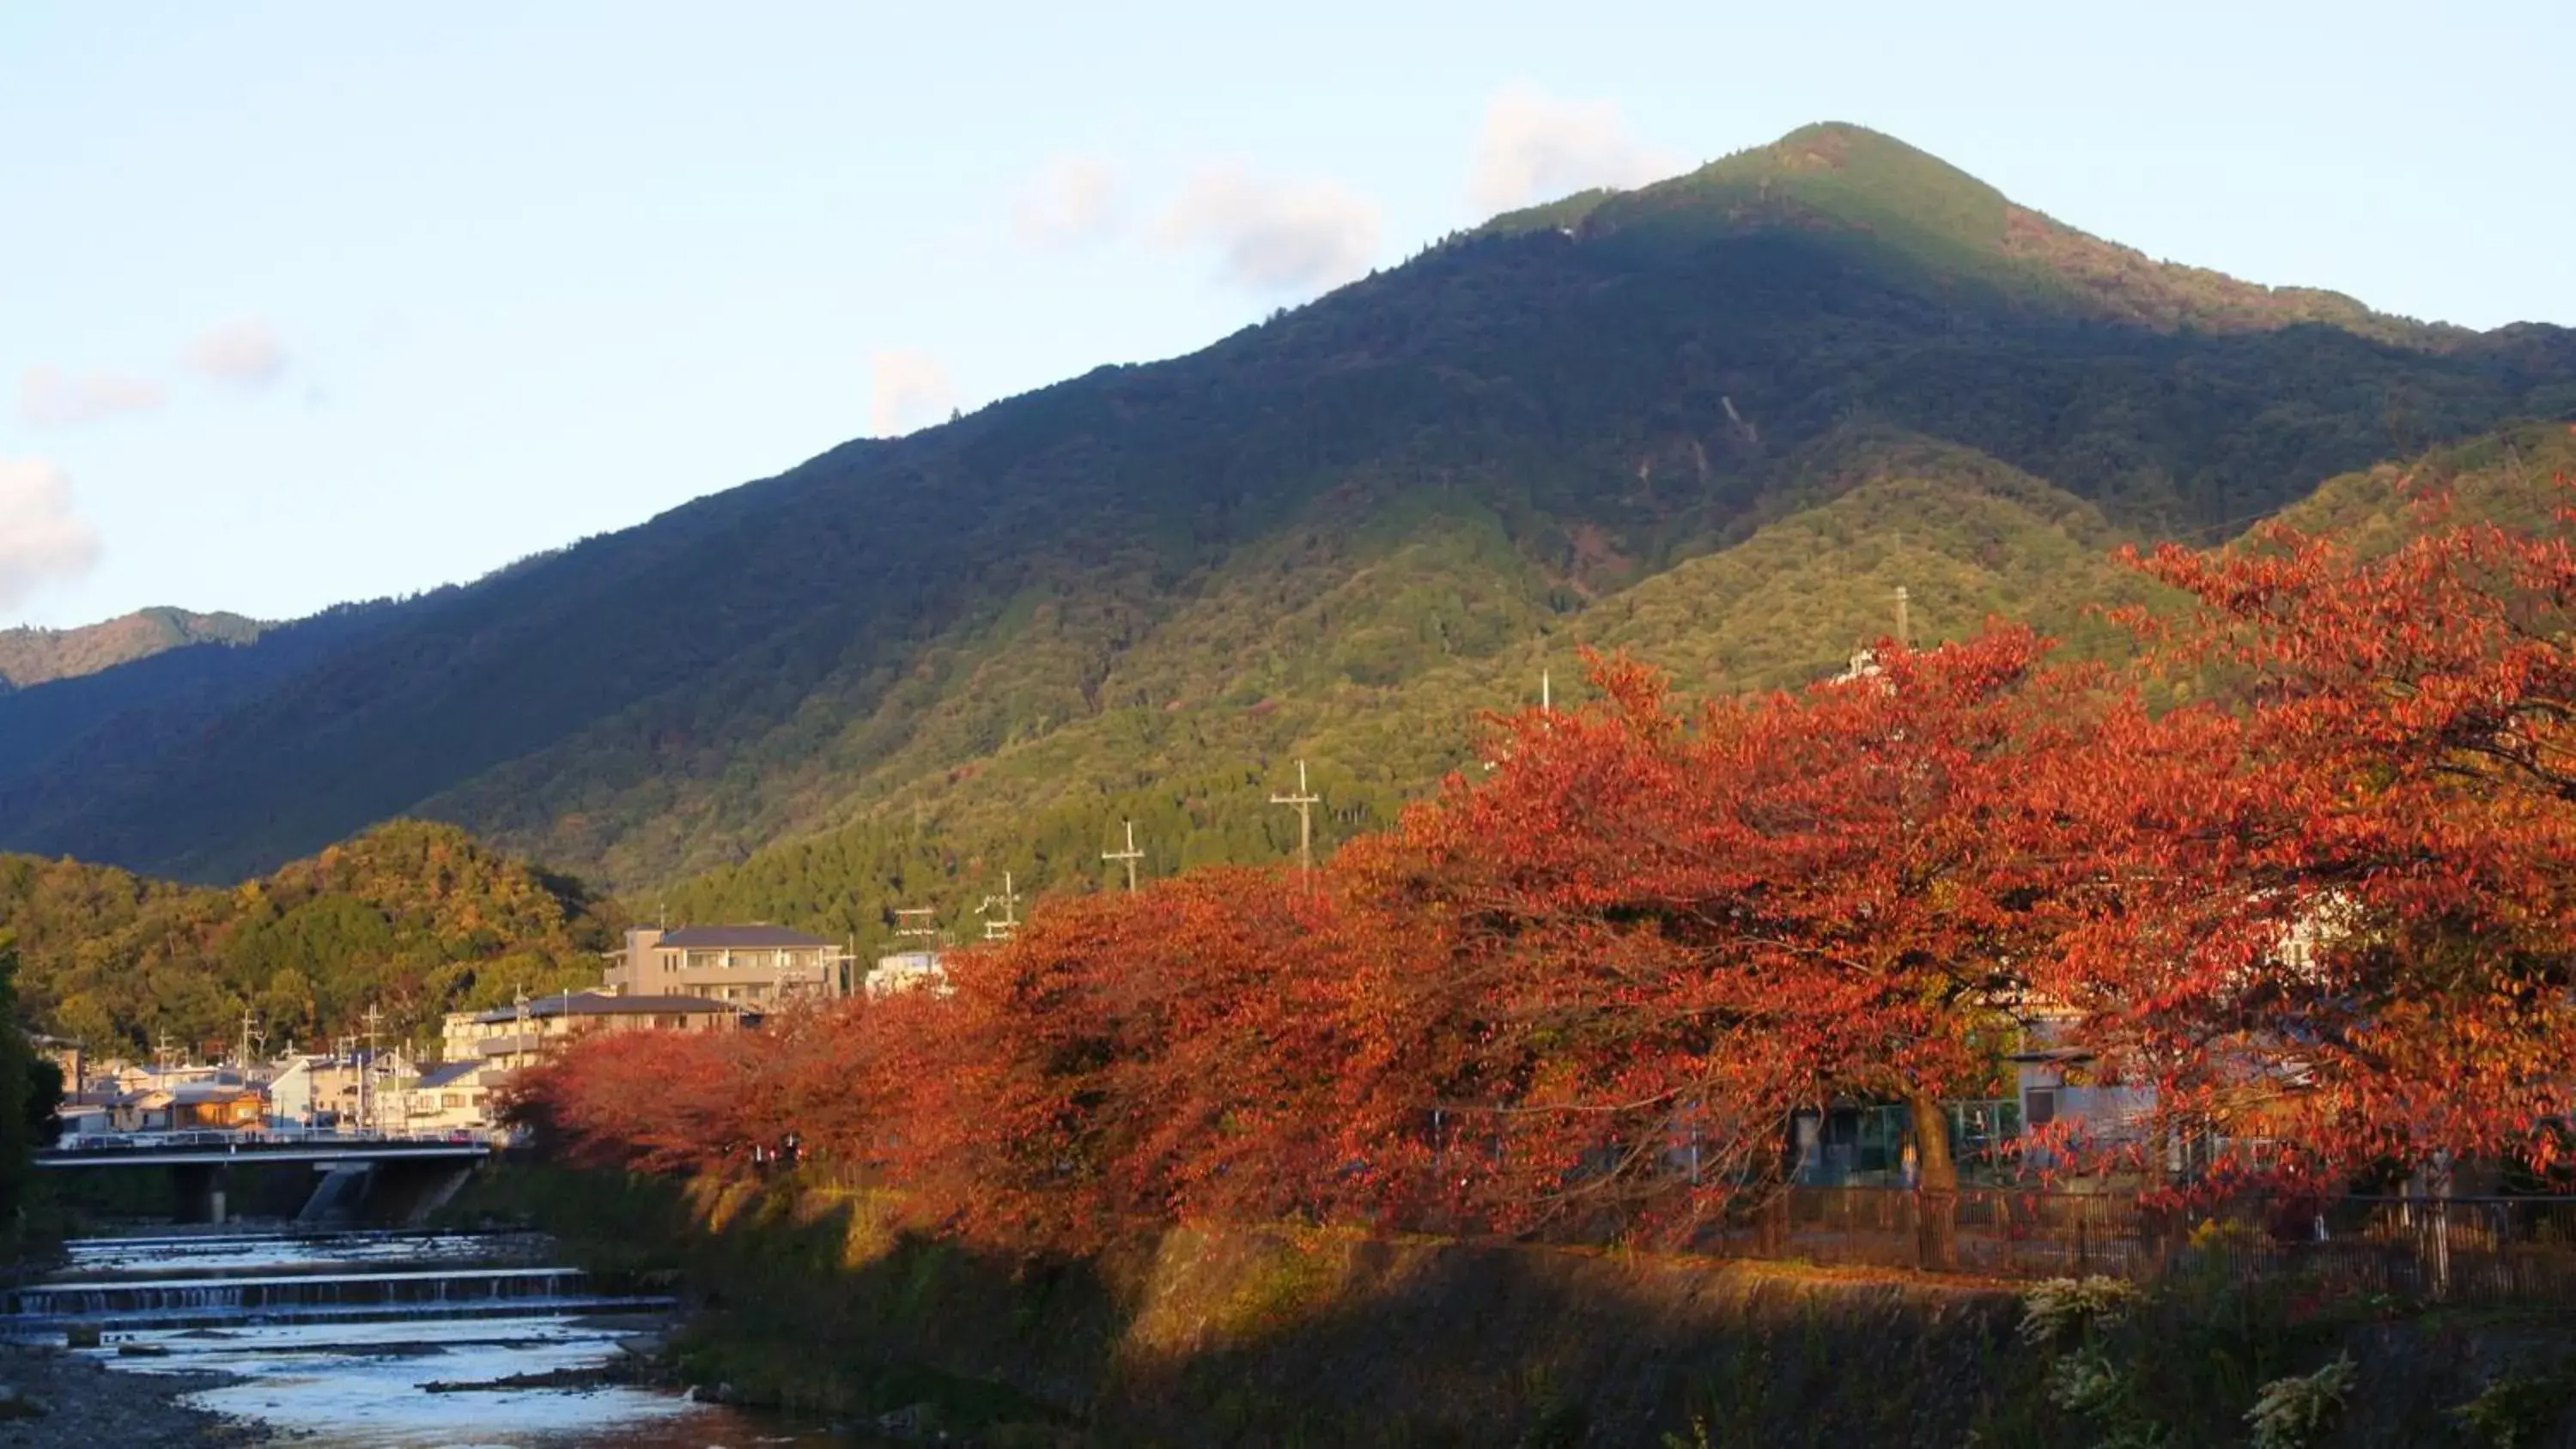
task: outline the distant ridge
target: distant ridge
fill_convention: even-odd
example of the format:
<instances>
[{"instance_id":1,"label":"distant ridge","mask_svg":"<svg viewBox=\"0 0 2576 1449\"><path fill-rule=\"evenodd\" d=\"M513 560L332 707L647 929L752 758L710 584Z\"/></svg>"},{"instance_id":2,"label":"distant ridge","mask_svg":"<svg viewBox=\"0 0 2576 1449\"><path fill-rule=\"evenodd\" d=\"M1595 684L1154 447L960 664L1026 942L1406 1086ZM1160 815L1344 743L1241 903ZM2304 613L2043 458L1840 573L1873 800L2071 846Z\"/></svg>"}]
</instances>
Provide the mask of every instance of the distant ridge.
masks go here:
<instances>
[{"instance_id":1,"label":"distant ridge","mask_svg":"<svg viewBox=\"0 0 2576 1449\"><path fill-rule=\"evenodd\" d=\"M0 629L0 686L26 687L91 674L171 649L209 643L248 644L268 626L259 621L231 613L198 613L171 607L150 607L93 625L64 629L21 627Z\"/></svg>"}]
</instances>

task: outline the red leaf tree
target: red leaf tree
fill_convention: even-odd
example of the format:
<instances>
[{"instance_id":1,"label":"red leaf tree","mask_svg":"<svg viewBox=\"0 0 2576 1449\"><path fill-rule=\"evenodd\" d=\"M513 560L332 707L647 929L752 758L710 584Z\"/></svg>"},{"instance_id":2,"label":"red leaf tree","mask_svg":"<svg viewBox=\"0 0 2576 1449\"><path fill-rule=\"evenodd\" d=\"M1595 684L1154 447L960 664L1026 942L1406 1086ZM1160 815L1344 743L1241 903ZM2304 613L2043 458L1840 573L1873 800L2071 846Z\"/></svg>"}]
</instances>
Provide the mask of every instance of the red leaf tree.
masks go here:
<instances>
[{"instance_id":1,"label":"red leaf tree","mask_svg":"<svg viewBox=\"0 0 2576 1449\"><path fill-rule=\"evenodd\" d=\"M1653 673L1619 662L1600 667L1601 705L1508 721L1505 755L1488 781L1454 782L1438 804L1411 812L1395 836L1346 849L1342 867L1407 936L1391 970L1424 1108L1439 1108L1453 1140L1443 1169L1486 1221L1520 1229L1569 1218L1589 1231L1638 1223L1676 1231L1745 1188L1779 1181L1789 1113L1854 1101L1902 1101L1913 1109L1926 1186L1955 1186L1939 1099L1990 1088L2035 962L2053 950L2071 885L2088 879L2074 820L2040 807L2045 783L2079 773L2098 738L2144 719L2134 700L2096 671L2046 668L2047 643L2026 630L2001 627L1967 643L1919 653L1885 648L1873 671L1804 691L1710 704L1686 724Z\"/></svg>"},{"instance_id":2,"label":"red leaf tree","mask_svg":"<svg viewBox=\"0 0 2576 1449\"><path fill-rule=\"evenodd\" d=\"M2067 952L2065 990L2092 1009L2092 1035L2148 1064L2176 1129L2271 1140L2287 1167L2335 1175L2470 1154L2549 1163L2560 1152L2576 1064L2576 659L2569 642L2576 577L2565 524L2533 533L2443 522L2433 501L2414 540L2375 558L2278 526L2227 552L2157 551L2140 566L2199 601L2199 615L2163 642L2163 662L2217 682L2217 698L2166 720L2164 758L2132 776L2136 808L2102 816L2106 847L2122 861L2120 886Z\"/></svg>"}]
</instances>

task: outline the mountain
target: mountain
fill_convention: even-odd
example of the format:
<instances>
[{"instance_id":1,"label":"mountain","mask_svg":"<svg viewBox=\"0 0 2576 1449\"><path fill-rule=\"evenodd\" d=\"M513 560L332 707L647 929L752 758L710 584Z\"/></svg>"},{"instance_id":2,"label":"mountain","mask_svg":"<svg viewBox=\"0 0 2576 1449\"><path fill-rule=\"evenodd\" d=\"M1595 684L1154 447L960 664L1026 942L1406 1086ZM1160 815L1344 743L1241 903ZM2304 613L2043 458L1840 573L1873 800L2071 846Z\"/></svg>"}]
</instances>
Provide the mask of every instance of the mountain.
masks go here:
<instances>
[{"instance_id":1,"label":"mountain","mask_svg":"<svg viewBox=\"0 0 2576 1449\"><path fill-rule=\"evenodd\" d=\"M1827 125L1636 192L1596 193L1507 217L1184 358L1095 371L899 440L864 441L462 588L271 631L205 672L165 681L142 664L0 698L0 844L203 880L239 879L395 814L445 819L651 903L837 924L874 939L897 898L962 911L1002 884L1097 879L1098 854L1133 817L1154 867L1279 852L1294 824L1266 800L1310 760L1326 839L1378 822L1471 755L1475 715L1578 676L1577 642L1629 647L1708 689L1789 683L1837 668L1908 587L1919 632L1954 633L2001 609L2113 648L2080 606L2140 588L2103 559L2128 538L2222 538L2337 476L2522 419L2576 413L2576 332L2531 325L2480 334L2386 316L2331 294L2259 287L2147 259L2017 206L1961 171L1872 131Z\"/></svg>"},{"instance_id":2,"label":"mountain","mask_svg":"<svg viewBox=\"0 0 2576 1449\"><path fill-rule=\"evenodd\" d=\"M203 643L246 644L257 638L264 626L258 621L230 613L204 614L156 606L93 625L61 630L26 627L0 629L0 690L92 674L172 649Z\"/></svg>"},{"instance_id":3,"label":"mountain","mask_svg":"<svg viewBox=\"0 0 2576 1449\"><path fill-rule=\"evenodd\" d=\"M0 940L14 939L23 957L18 985L27 1018L44 1030L79 1038L99 1053L148 1053L163 1036L191 1051L216 1051L235 1039L244 1011L255 1013L275 1050L290 1038L309 1046L361 1031L364 1011L381 1007L383 1028L394 1040L419 1035L448 1010L504 1004L521 988L533 993L596 985L604 952L624 923L574 883L490 851L451 826L398 820L234 889L194 887L102 866L0 854Z\"/></svg>"}]
</instances>

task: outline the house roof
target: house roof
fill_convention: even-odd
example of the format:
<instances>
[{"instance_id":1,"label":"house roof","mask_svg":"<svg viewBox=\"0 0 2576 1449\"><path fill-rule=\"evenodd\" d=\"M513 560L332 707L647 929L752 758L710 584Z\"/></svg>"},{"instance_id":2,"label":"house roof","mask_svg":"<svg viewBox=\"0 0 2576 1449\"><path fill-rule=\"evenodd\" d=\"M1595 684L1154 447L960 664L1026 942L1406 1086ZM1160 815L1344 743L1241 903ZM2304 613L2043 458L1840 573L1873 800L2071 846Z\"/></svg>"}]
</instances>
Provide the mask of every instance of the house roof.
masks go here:
<instances>
[{"instance_id":1,"label":"house roof","mask_svg":"<svg viewBox=\"0 0 2576 1449\"><path fill-rule=\"evenodd\" d=\"M437 1089L456 1083L479 1070L484 1063L472 1061L446 1063L425 1069L417 1079L416 1089Z\"/></svg>"},{"instance_id":2,"label":"house roof","mask_svg":"<svg viewBox=\"0 0 2576 1449\"><path fill-rule=\"evenodd\" d=\"M131 1094L120 1100L129 1105L150 1108L178 1105L197 1105L259 1099L263 1095L258 1089L234 1083L184 1082L163 1086L154 1086Z\"/></svg>"},{"instance_id":3,"label":"house roof","mask_svg":"<svg viewBox=\"0 0 2576 1449\"><path fill-rule=\"evenodd\" d=\"M536 1020L567 1016L597 1016L642 1014L693 1014L737 1011L736 1004L693 996L612 996L594 991L569 995L554 995L530 1000L526 1009L528 1019ZM477 1023L494 1024L516 1020L519 1008L510 1005L478 1013L474 1018Z\"/></svg>"},{"instance_id":4,"label":"house roof","mask_svg":"<svg viewBox=\"0 0 2576 1449\"><path fill-rule=\"evenodd\" d=\"M662 933L657 944L661 946L705 949L728 948L833 947L833 941L785 928L766 925L718 925L683 928Z\"/></svg>"}]
</instances>

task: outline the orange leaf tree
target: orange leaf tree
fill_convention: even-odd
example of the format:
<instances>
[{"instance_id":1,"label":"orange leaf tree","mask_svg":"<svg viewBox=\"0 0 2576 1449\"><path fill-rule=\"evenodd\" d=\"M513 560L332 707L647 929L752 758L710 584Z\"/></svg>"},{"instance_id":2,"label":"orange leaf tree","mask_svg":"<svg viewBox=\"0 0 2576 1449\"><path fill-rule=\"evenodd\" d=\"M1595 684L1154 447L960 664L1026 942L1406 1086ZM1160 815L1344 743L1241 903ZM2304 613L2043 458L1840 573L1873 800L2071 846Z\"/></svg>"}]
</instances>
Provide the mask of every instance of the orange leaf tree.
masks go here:
<instances>
[{"instance_id":1,"label":"orange leaf tree","mask_svg":"<svg viewBox=\"0 0 2576 1449\"><path fill-rule=\"evenodd\" d=\"M2278 526L2227 552L2160 549L2140 566L2198 599L2200 615L2164 642L2164 658L2219 682L2217 699L2164 721L2169 749L2127 787L2138 806L2104 817L2105 846L2123 862L2115 903L2074 940L2067 989L2093 1007L2095 1035L2156 1063L2165 1110L2181 1128L2275 1141L2289 1166L2342 1175L2377 1162L2402 1171L2440 1155L2514 1156L2547 1165L2560 1151L2576 1065L2576 656L2569 643L2576 579L2564 518L2537 533L2443 522L2433 502L2419 537L2376 558Z\"/></svg>"},{"instance_id":2,"label":"orange leaf tree","mask_svg":"<svg viewBox=\"0 0 2576 1449\"><path fill-rule=\"evenodd\" d=\"M1395 835L1347 848L1341 866L1408 935L1391 968L1422 1107L1437 1110L1448 1138L1439 1170L1465 1212L1499 1225L1682 1226L1748 1186L1778 1182L1789 1113L1857 1100L1911 1104L1927 1186L1955 1185L1938 1100L1990 1088L2034 961L2053 951L2070 885L2088 879L2073 820L2038 804L2104 732L2142 719L2135 701L2096 671L2047 668L2045 642L2022 628L1924 652L1883 648L1875 670L1804 691L1709 704L1688 724L1668 706L1660 677L1621 662L1599 668L1600 705L1509 720L1496 772L1409 814Z\"/></svg>"}]
</instances>

